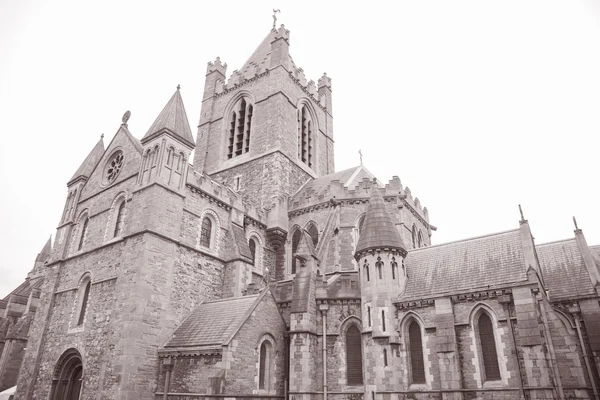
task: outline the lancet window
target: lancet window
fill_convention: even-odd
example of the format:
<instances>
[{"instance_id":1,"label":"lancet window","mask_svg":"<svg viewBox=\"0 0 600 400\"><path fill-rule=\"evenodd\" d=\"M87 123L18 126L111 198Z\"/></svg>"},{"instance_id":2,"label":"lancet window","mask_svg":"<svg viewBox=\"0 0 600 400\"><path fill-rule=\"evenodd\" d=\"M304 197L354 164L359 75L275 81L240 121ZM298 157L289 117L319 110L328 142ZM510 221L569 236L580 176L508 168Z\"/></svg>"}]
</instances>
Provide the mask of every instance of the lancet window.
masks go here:
<instances>
[{"instance_id":1,"label":"lancet window","mask_svg":"<svg viewBox=\"0 0 600 400\"><path fill-rule=\"evenodd\" d=\"M361 338L361 334L359 330L355 325L351 325L346 332L346 354L347 376L347 384L352 386L355 385L363 385L362 368L363 363L362 359Z\"/></svg>"},{"instance_id":2,"label":"lancet window","mask_svg":"<svg viewBox=\"0 0 600 400\"><path fill-rule=\"evenodd\" d=\"M486 312L482 311L479 316L477 323L478 336L480 351L482 356L482 360L484 377L484 381L493 381L502 379L501 378L495 341L494 332L492 321Z\"/></svg>"},{"instance_id":3,"label":"lancet window","mask_svg":"<svg viewBox=\"0 0 600 400\"><path fill-rule=\"evenodd\" d=\"M411 384L426 384L422 340L422 333L419 324L413 319L408 326L408 336L409 344L408 342L409 351Z\"/></svg>"},{"instance_id":4,"label":"lancet window","mask_svg":"<svg viewBox=\"0 0 600 400\"><path fill-rule=\"evenodd\" d=\"M229 119L229 130L228 151L227 155L229 159L243 154L249 152L250 142L251 126L253 114L253 106L247 97L241 97L234 106Z\"/></svg>"},{"instance_id":5,"label":"lancet window","mask_svg":"<svg viewBox=\"0 0 600 400\"><path fill-rule=\"evenodd\" d=\"M309 111L306 105L302 105L298 112L298 158L310 168L313 168L314 150L314 132L313 134L314 124Z\"/></svg>"}]
</instances>

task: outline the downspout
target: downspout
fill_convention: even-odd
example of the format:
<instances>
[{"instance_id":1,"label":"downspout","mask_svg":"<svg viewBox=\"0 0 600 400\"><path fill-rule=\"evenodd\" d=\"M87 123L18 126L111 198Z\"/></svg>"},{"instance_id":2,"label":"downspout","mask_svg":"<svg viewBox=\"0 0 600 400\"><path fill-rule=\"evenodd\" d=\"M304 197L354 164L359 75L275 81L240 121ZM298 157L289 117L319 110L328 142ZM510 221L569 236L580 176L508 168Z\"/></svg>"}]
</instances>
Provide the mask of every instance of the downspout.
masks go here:
<instances>
[{"instance_id":1,"label":"downspout","mask_svg":"<svg viewBox=\"0 0 600 400\"><path fill-rule=\"evenodd\" d=\"M563 389L559 371L556 359L555 351L552 339L549 328L548 321L546 313L546 309L544 303L543 295L538 294L538 302L540 306L544 327L544 331L548 345L550 353L553 374L557 385L558 395L561 400L565 399L565 397Z\"/></svg>"},{"instance_id":2,"label":"downspout","mask_svg":"<svg viewBox=\"0 0 600 400\"><path fill-rule=\"evenodd\" d=\"M173 366L173 362L171 356L169 356L163 360L163 365L165 368L165 380L163 394L163 400L168 400L168 392L170 391L170 387L171 373Z\"/></svg>"},{"instance_id":3,"label":"downspout","mask_svg":"<svg viewBox=\"0 0 600 400\"><path fill-rule=\"evenodd\" d=\"M593 393L596 400L600 399L598 393L595 383L594 376L593 376L589 360L587 349L585 345L581 331L580 324L581 322L578 316L575 319L575 324L577 331L578 336L582 350L585 363L588 374L591 384Z\"/></svg>"},{"instance_id":4,"label":"downspout","mask_svg":"<svg viewBox=\"0 0 600 400\"><path fill-rule=\"evenodd\" d=\"M511 341L512 345L515 350L515 355L516 363L518 371L518 381L519 385L520 399L525 399L524 388L522 377L522 372L519 358L518 354L518 350L516 342L516 339L513 327L510 314L510 295L504 295L500 301L503 305L506 316L510 334Z\"/></svg>"},{"instance_id":5,"label":"downspout","mask_svg":"<svg viewBox=\"0 0 600 400\"><path fill-rule=\"evenodd\" d=\"M327 394L328 389L327 380L327 321L327 309L329 305L321 305L321 307L327 307L327 308L321 308L322 318L322 335L323 333L322 342L322 349L323 371L323 400L327 400L328 392Z\"/></svg>"}]
</instances>

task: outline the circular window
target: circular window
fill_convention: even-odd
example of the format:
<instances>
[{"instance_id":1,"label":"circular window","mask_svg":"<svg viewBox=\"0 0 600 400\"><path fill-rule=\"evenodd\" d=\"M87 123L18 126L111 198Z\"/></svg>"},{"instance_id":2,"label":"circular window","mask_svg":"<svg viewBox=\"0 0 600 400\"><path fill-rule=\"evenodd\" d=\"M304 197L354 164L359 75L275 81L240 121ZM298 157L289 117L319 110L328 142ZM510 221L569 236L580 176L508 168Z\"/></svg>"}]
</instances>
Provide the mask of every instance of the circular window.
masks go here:
<instances>
[{"instance_id":1,"label":"circular window","mask_svg":"<svg viewBox=\"0 0 600 400\"><path fill-rule=\"evenodd\" d=\"M112 155L108 162L106 166L105 173L105 179L107 183L112 183L116 178L119 174L122 168L123 164L123 159L124 159L122 151L119 151Z\"/></svg>"}]
</instances>

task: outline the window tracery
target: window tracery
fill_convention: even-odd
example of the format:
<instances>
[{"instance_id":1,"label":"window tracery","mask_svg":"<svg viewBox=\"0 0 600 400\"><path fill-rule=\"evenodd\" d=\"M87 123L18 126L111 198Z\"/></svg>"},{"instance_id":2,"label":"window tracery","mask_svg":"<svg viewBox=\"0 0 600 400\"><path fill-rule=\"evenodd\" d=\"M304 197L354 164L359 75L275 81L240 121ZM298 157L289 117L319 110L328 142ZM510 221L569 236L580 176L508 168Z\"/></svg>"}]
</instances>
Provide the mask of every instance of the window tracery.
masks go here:
<instances>
[{"instance_id":1,"label":"window tracery","mask_svg":"<svg viewBox=\"0 0 600 400\"><path fill-rule=\"evenodd\" d=\"M123 152L119 150L112 155L108 161L105 172L105 179L108 184L113 183L119 174L122 169L124 159Z\"/></svg>"}]
</instances>

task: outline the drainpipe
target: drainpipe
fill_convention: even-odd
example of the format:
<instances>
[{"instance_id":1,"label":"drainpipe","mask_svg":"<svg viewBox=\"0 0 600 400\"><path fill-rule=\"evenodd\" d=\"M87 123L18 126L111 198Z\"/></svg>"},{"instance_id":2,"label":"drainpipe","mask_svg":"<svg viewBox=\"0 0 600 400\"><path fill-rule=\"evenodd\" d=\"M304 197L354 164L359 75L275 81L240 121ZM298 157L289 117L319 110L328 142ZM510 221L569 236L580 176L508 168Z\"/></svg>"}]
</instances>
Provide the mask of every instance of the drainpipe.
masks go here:
<instances>
[{"instance_id":1,"label":"drainpipe","mask_svg":"<svg viewBox=\"0 0 600 400\"><path fill-rule=\"evenodd\" d=\"M322 334L323 332L322 340L323 348L322 346L323 374L323 400L327 400L328 392L327 394L328 389L327 380L327 321L327 316L328 304L321 304L320 307L322 315Z\"/></svg>"},{"instance_id":2,"label":"drainpipe","mask_svg":"<svg viewBox=\"0 0 600 400\"><path fill-rule=\"evenodd\" d=\"M163 360L163 365L165 368L166 373L165 374L165 380L163 394L163 400L168 400L168 393L170 390L170 386L171 374L173 367L173 361L170 355L164 359Z\"/></svg>"},{"instance_id":3,"label":"drainpipe","mask_svg":"<svg viewBox=\"0 0 600 400\"><path fill-rule=\"evenodd\" d=\"M590 365L588 353L583 338L580 325L581 321L579 316L575 316L575 324L582 351L588 374L591 384L594 397L597 400L599 399L599 396Z\"/></svg>"},{"instance_id":4,"label":"drainpipe","mask_svg":"<svg viewBox=\"0 0 600 400\"><path fill-rule=\"evenodd\" d=\"M504 295L500 297L500 302L503 306L507 320L512 345L515 350L515 355L516 363L518 371L518 381L519 385L520 399L525 399L524 386L522 378L522 374L521 367L518 354L518 350L514 331L511 319L510 312L510 295Z\"/></svg>"},{"instance_id":5,"label":"drainpipe","mask_svg":"<svg viewBox=\"0 0 600 400\"><path fill-rule=\"evenodd\" d=\"M549 328L544 301L543 295L541 293L537 293L537 298L540 308L542 316L544 327L544 331L550 353L553 374L557 385L558 395L561 400L565 399L565 397L558 367L553 343Z\"/></svg>"}]
</instances>

